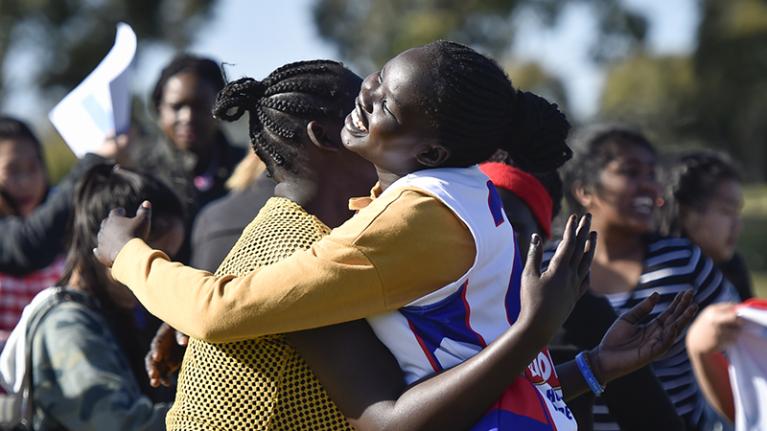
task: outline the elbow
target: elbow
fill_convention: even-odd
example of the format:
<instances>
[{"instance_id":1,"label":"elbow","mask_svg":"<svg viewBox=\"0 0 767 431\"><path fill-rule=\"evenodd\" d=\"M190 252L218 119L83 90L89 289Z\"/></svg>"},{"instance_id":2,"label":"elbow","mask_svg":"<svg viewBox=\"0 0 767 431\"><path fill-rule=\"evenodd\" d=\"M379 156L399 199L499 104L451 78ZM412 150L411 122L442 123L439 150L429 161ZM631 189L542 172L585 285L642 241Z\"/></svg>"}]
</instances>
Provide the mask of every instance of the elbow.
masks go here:
<instances>
[{"instance_id":1,"label":"elbow","mask_svg":"<svg viewBox=\"0 0 767 431\"><path fill-rule=\"evenodd\" d=\"M232 341L231 337L227 337L227 332L221 328L217 319L201 318L196 319L188 326L183 329L178 328L182 332L191 337L205 342L217 344Z\"/></svg>"}]
</instances>

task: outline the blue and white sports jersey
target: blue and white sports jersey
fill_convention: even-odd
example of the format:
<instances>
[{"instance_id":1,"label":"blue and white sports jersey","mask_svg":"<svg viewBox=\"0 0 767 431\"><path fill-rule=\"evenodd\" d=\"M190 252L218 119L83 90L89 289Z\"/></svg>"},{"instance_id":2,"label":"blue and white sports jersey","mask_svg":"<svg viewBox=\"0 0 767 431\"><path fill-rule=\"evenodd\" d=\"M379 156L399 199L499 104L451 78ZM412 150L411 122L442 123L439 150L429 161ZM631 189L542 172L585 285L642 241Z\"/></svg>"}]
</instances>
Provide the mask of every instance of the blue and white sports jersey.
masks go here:
<instances>
[{"instance_id":1,"label":"blue and white sports jersey","mask_svg":"<svg viewBox=\"0 0 767 431\"><path fill-rule=\"evenodd\" d=\"M476 257L470 269L456 281L412 302L397 311L370 317L368 321L378 337L395 356L409 383L456 365L472 357L507 330L517 319L520 309L520 290L522 263L511 226L503 210L503 205L493 183L474 165L468 168L443 168L423 170L407 175L391 185L383 194L405 187L418 189L440 200L467 226L475 241ZM479 430L501 429L558 430L573 430L577 428L575 420L564 402L556 373L548 351L544 351L512 385L474 429Z\"/></svg>"}]
</instances>

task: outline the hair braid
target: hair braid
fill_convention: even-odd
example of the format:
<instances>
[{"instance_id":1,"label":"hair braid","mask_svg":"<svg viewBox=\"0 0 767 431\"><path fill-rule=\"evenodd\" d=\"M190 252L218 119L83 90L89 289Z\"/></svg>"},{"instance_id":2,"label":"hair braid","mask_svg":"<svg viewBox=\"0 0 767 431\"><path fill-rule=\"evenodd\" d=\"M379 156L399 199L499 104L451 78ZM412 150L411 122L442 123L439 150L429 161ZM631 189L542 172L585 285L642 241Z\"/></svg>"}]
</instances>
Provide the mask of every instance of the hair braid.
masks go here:
<instances>
[{"instance_id":1,"label":"hair braid","mask_svg":"<svg viewBox=\"0 0 767 431\"><path fill-rule=\"evenodd\" d=\"M245 78L230 83L219 93L213 111L216 117L228 121L234 121L240 118L245 112L249 112L249 133L254 151L265 163L271 173L275 166L291 169L299 148L305 137L306 126L309 121L327 119L342 120L345 115L353 109L353 98L358 92L361 80L340 63L327 60L314 60L288 64L277 69L262 81Z\"/></svg>"},{"instance_id":2,"label":"hair braid","mask_svg":"<svg viewBox=\"0 0 767 431\"><path fill-rule=\"evenodd\" d=\"M533 172L548 171L557 168L570 158L571 153L565 142L569 125L563 114L554 105L531 93L517 91L505 73L493 60L478 53L469 47L450 41L437 41L425 47L436 51L436 60L431 72L436 88L435 102L425 101L425 110L435 119L440 139L452 152L447 164L463 166L486 160L499 148L505 150L520 167Z\"/></svg>"}]
</instances>

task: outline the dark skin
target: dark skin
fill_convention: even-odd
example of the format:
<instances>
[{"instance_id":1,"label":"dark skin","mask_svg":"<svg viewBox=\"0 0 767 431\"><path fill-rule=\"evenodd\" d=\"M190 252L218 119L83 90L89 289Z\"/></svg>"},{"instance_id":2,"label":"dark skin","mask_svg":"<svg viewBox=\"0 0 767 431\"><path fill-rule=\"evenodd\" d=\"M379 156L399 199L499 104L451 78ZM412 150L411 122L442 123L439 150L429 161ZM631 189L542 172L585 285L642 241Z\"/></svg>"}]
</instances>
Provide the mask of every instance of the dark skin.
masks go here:
<instances>
[{"instance_id":1,"label":"dark skin","mask_svg":"<svg viewBox=\"0 0 767 431\"><path fill-rule=\"evenodd\" d=\"M158 123L165 136L180 150L190 152L196 156L195 174L199 174L204 171L214 154L215 148L215 136L218 130L218 123L210 116L210 111L215 101L216 91L211 83L190 72L181 72L169 78L162 90L162 97L158 106Z\"/></svg>"},{"instance_id":2,"label":"dark skin","mask_svg":"<svg viewBox=\"0 0 767 431\"><path fill-rule=\"evenodd\" d=\"M523 276L522 311L517 322L504 334L478 355L451 369L407 389L404 393L400 370L391 368L370 370L391 358L390 353L366 348L347 349L349 345L361 346L355 340L339 342L338 349L328 348L335 341L327 335L291 338L341 409L358 429L466 429L475 422L542 349L553 333L562 323L585 288L596 237L589 233L589 218L571 218L565 230L565 236L549 269L541 275L537 270L542 251L540 239L535 240ZM408 86L415 71L429 60L428 53L412 49L386 65L384 72L393 82L374 74L366 79L357 101L357 119L348 116L342 135L344 146L374 163L382 186L387 187L399 177L424 167L442 165L450 152L439 144L427 118L413 104L418 100L408 99L408 92L419 90ZM689 318L685 312L674 307L669 313L647 325L639 325L629 319L619 322L600 350L592 358L597 373L603 382L646 363L666 348ZM106 264L110 264L123 245L135 235L143 220L110 216L102 228L97 256ZM570 370L563 369L564 374L570 376L567 396L574 396L588 389L570 363ZM631 343L625 344L628 333L638 334ZM329 358L333 351L342 352L339 358ZM288 180L285 192L296 190ZM640 344L655 346L651 349L638 349ZM386 106L385 100L392 100L391 112ZM338 195L339 190L327 192Z\"/></svg>"}]
</instances>

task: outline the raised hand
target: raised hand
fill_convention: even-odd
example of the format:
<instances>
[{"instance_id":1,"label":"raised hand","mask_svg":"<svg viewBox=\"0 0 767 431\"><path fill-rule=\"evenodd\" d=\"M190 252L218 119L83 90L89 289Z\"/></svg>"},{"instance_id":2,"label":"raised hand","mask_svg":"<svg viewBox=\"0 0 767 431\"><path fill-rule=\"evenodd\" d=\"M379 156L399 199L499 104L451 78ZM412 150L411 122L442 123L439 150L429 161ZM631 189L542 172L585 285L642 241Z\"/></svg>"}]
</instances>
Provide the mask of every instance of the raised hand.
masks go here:
<instances>
[{"instance_id":1,"label":"raised hand","mask_svg":"<svg viewBox=\"0 0 767 431\"><path fill-rule=\"evenodd\" d=\"M646 324L640 323L651 313L661 296L655 293L620 316L608 330L597 348L591 351L589 355L596 376L603 384L609 381L627 374L648 364L668 351L684 329L691 321L697 311L697 305L693 303L693 295L690 290L678 294L665 311Z\"/></svg>"},{"instance_id":2,"label":"raised hand","mask_svg":"<svg viewBox=\"0 0 767 431\"><path fill-rule=\"evenodd\" d=\"M171 386L171 374L175 372L180 368L182 360L184 348L188 339L184 336L183 340L179 338L177 331L164 322L158 330L150 345L150 349L145 358L145 367L152 387L165 386Z\"/></svg>"},{"instance_id":3,"label":"raised hand","mask_svg":"<svg viewBox=\"0 0 767 431\"><path fill-rule=\"evenodd\" d=\"M576 229L577 216L573 215L568 218L563 237L546 271L541 274L540 270L543 250L541 236L533 235L521 281L521 309L518 321L526 324L544 340L548 341L569 315L577 301L587 289L589 272L596 248L596 232L590 232L591 216L587 214L581 217Z\"/></svg>"},{"instance_id":4,"label":"raised hand","mask_svg":"<svg viewBox=\"0 0 767 431\"><path fill-rule=\"evenodd\" d=\"M139 238L146 239L149 233L151 216L151 205L148 201L144 201L137 210L135 217L126 217L124 208L120 208L114 209L109 213L108 217L101 222L101 226L97 238L98 245L93 251L98 260L106 266L111 267L117 255L127 242L134 238Z\"/></svg>"}]
</instances>

